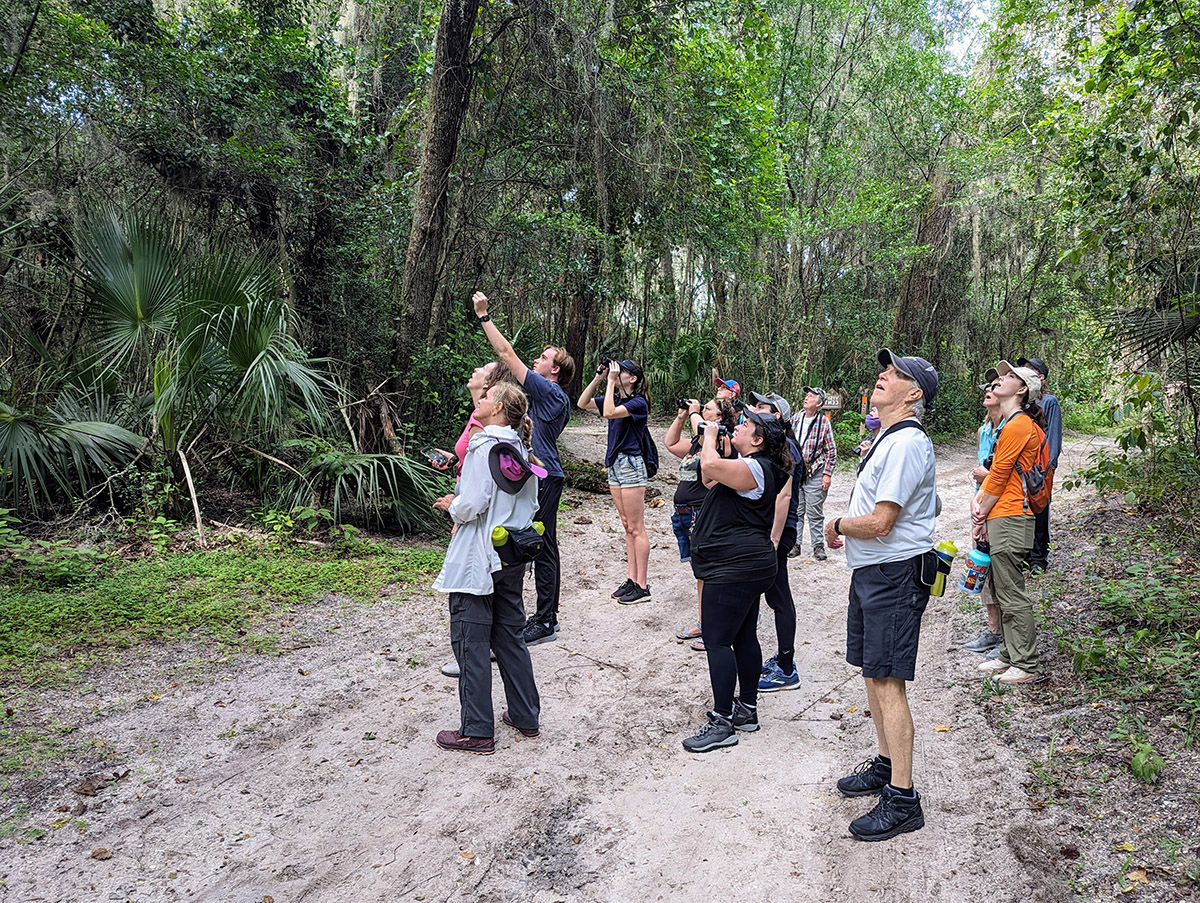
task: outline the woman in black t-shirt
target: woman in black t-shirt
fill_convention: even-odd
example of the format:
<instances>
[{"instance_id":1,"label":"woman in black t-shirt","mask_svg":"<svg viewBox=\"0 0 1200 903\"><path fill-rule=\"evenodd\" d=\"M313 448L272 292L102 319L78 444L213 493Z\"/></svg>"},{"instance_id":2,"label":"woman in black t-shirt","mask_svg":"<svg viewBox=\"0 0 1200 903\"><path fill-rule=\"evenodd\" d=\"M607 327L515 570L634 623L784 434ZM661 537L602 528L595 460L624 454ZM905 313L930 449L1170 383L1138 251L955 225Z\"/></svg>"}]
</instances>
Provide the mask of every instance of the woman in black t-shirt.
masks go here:
<instances>
[{"instance_id":1,"label":"woman in black t-shirt","mask_svg":"<svg viewBox=\"0 0 1200 903\"><path fill-rule=\"evenodd\" d=\"M781 423L772 416L746 411L742 422L733 433L732 444L741 457L729 459L718 456L715 431L706 421L701 456L704 482L711 487L692 530L691 546L693 574L704 583L701 602L703 630L714 700L707 722L695 735L683 741L684 749L696 753L737 744L736 730L758 730L756 705L762 658L756 631L760 596L772 585L777 571L776 549L770 538L777 494L785 485L794 465Z\"/></svg>"},{"instance_id":2,"label":"woman in black t-shirt","mask_svg":"<svg viewBox=\"0 0 1200 903\"><path fill-rule=\"evenodd\" d=\"M666 449L681 460L679 481L673 500L674 512L671 518L672 527L678 543L681 562L691 561L690 540L692 524L709 490L703 483L700 464L701 437L697 424L704 420L718 422L731 434L737 424L738 415L728 398L714 398L702 407L696 399L685 399L688 407L680 407L676 419L669 428L665 438ZM696 623L684 627L676 633L676 638L689 644L695 651L704 651L699 608ZM723 457L730 454L729 436L720 436L718 449ZM697 581L698 599L702 590L702 581Z\"/></svg>"},{"instance_id":3,"label":"woman in black t-shirt","mask_svg":"<svg viewBox=\"0 0 1200 903\"><path fill-rule=\"evenodd\" d=\"M632 360L601 362L592 381L583 391L578 401L579 409L598 413L609 423L605 464L608 469L609 488L625 532L628 579L611 594L620 604L634 604L651 600L648 579L649 540L644 525L645 494L648 478L643 449L650 407L643 370ZM604 377L608 377L604 394L597 396L592 394Z\"/></svg>"}]
</instances>

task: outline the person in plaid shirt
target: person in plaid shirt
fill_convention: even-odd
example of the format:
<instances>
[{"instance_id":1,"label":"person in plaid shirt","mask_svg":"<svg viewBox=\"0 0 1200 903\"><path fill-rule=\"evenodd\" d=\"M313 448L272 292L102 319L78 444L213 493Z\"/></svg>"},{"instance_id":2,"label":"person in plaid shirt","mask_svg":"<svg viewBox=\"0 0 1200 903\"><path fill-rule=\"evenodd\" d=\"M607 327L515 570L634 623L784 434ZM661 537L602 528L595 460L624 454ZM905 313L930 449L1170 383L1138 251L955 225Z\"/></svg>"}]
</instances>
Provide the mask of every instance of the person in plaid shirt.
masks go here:
<instances>
[{"instance_id":1,"label":"person in plaid shirt","mask_svg":"<svg viewBox=\"0 0 1200 903\"><path fill-rule=\"evenodd\" d=\"M837 461L837 452L831 422L821 409L826 399L823 388L806 386L803 407L791 420L793 431L800 446L803 459L809 474L802 487L803 503L799 510L796 544L788 556L794 558L801 554L804 523L807 517L814 558L823 561L827 558L824 543L824 523L823 508Z\"/></svg>"}]
</instances>

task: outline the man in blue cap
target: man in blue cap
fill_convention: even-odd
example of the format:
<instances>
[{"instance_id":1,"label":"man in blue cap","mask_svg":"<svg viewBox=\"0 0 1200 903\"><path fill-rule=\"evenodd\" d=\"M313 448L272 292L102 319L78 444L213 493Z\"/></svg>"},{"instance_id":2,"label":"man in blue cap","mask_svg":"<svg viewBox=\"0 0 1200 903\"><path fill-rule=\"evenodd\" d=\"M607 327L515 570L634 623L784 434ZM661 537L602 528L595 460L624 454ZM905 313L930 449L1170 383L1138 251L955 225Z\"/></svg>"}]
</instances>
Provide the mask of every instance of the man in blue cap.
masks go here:
<instances>
[{"instance_id":1,"label":"man in blue cap","mask_svg":"<svg viewBox=\"0 0 1200 903\"><path fill-rule=\"evenodd\" d=\"M881 421L880 434L860 463L847 514L827 524L825 538L831 549L840 547L845 537L846 563L852 570L847 619L847 662L862 669L870 711L877 733L878 753L836 784L843 796L881 795L875 809L851 822L850 833L862 841L880 841L924 827L923 811L912 780L914 726L907 698L907 682L914 679L921 618L928 601L929 587L923 584L921 562L926 553L932 554L937 500L933 446L921 423L932 403L939 383L935 368L921 357L902 357L884 348L877 356L882 368L870 400Z\"/></svg>"}]
</instances>

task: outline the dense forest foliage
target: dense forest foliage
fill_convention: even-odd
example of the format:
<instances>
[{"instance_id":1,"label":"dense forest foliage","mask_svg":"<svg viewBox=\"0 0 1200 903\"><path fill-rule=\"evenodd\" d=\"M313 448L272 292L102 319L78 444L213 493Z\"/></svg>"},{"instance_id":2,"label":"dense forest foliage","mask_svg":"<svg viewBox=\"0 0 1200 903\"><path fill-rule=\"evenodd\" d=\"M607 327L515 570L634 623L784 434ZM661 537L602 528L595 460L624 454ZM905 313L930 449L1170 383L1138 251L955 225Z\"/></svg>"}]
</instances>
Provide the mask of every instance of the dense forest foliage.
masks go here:
<instances>
[{"instance_id":1,"label":"dense forest foliage","mask_svg":"<svg viewBox=\"0 0 1200 903\"><path fill-rule=\"evenodd\" d=\"M1084 0L1000 0L980 11L948 0L708 0L704 2L397 0L215 0L154 4L146 0L0 0L0 503L29 515L60 510L168 510L181 517L219 489L266 506L411 522L436 476L403 449L456 434L466 405L465 378L489 353L468 305L473 289L489 293L496 318L524 354L558 341L588 367L603 350L641 359L660 400L703 390L710 368L788 395L812 381L854 396L874 376L874 352L884 344L929 357L942 376L934 428L962 432L976 423L978 373L999 358L1034 354L1047 360L1070 427L1098 426L1107 412L1124 419L1118 455L1099 460L1088 476L1103 486L1191 508L1200 449L1200 239L1200 1L1138 0L1109 6Z\"/></svg>"}]
</instances>

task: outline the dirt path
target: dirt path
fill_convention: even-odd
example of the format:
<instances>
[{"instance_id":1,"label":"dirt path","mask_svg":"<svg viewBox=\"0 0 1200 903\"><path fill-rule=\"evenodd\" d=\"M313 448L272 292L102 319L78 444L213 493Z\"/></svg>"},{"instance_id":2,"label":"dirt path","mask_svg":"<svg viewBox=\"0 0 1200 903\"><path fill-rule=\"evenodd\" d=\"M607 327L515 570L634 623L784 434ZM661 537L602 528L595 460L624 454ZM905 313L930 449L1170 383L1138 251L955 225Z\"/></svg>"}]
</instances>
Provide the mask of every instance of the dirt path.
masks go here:
<instances>
[{"instance_id":1,"label":"dirt path","mask_svg":"<svg viewBox=\"0 0 1200 903\"><path fill-rule=\"evenodd\" d=\"M320 638L311 649L211 667L211 679L172 687L171 660L163 655L112 684L81 687L67 699L45 699L44 717L77 722L107 758L90 770L129 775L87 798L70 790L87 772L27 782L15 790L30 801L29 824L47 829L41 840L0 839L0 898L5 900L470 901L690 901L734 891L742 901L1019 901L1066 899L1065 890L1037 867L1020 755L995 739L975 707L975 658L957 647L980 628L979 615L956 590L931 603L924 622L918 677L911 690L917 727L915 778L925 800L927 828L880 845L854 842L845 826L871 804L839 797L832 782L873 751L874 736L857 672L844 663L844 614L849 575L840 551L821 564L806 556L789 563L800 619L797 659L801 688L760 698L762 729L731 749L694 757L678 744L699 725L710 698L705 660L672 638L695 614L694 581L678 557L666 507L650 510L652 603L624 609L607 596L625 576L620 524L608 498L587 497L582 507L562 514L564 582L561 638L532 650L543 706L542 737L529 741L498 724L496 756L474 757L440 751L432 742L436 730L458 726L457 687L437 671L449 659L445 597L386 598L368 609L341 607L336 600L304 610L297 628ZM939 448L939 487L945 506L937 534L965 545L972 448ZM598 420L569 428L564 441L575 453L595 458L602 443ZM825 511L844 512L852 477L838 473ZM1064 474L1081 463L1093 442L1071 441L1064 453ZM775 649L768 610L759 628L765 649ZM85 828L68 810L86 801ZM1055 502L1060 519L1072 502L1065 495Z\"/></svg>"}]
</instances>

